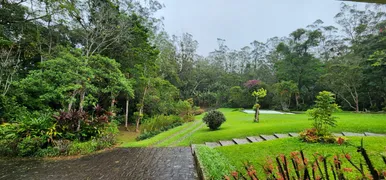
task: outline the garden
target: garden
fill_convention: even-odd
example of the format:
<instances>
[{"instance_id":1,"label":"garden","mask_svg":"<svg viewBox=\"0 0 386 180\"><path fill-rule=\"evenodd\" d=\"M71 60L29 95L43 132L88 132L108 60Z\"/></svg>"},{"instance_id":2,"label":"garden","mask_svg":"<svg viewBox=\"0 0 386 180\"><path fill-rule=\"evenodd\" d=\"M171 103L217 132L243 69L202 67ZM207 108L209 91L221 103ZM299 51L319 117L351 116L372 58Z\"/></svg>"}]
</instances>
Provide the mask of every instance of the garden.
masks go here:
<instances>
[{"instance_id":1,"label":"garden","mask_svg":"<svg viewBox=\"0 0 386 180\"><path fill-rule=\"evenodd\" d=\"M330 25L317 18L310 25L287 31L288 36L268 38L263 42L252 39L246 46L235 49L229 48L225 39L217 38L217 47L204 55L199 50L199 44L192 34L185 32L179 35L169 34L164 28L163 19L156 14L165 6L156 0L142 2L127 0L112 1L78 0L70 1L2 0L0 6L0 157L8 159L36 159L77 158L119 149L124 152L128 149L140 155L145 148L149 154L154 147L162 157L164 146L184 154L192 150L204 177L210 179L381 179L386 176L386 14L381 5L371 5L361 8L349 3L341 3L339 11L333 18L336 24ZM160 158L153 158L146 162L150 164ZM196 172L188 172L193 178Z\"/></svg>"}]
</instances>

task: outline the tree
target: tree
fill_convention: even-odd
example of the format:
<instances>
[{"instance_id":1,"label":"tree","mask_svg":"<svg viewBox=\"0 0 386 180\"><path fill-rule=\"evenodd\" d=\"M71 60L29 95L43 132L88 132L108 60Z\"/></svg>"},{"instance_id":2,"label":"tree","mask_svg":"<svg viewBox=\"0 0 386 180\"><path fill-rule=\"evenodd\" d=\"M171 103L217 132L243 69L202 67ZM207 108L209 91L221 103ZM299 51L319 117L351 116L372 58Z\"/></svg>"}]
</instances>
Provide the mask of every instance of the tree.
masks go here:
<instances>
[{"instance_id":1,"label":"tree","mask_svg":"<svg viewBox=\"0 0 386 180\"><path fill-rule=\"evenodd\" d=\"M254 122L259 122L259 112L260 104L257 103L259 103L259 99L260 99L264 98L267 94L267 90L263 89L265 88L261 88L257 91L254 91L251 95L255 97L255 104L253 108L255 111L255 115Z\"/></svg>"},{"instance_id":2,"label":"tree","mask_svg":"<svg viewBox=\"0 0 386 180\"><path fill-rule=\"evenodd\" d=\"M331 115L335 112L340 111L340 107L335 103L335 99L334 95L330 92L326 91L323 91L319 93L319 95L315 98L318 99L314 102L316 103L314 108L307 110L307 114L312 117L309 119L314 121L313 126L316 129L319 134L328 134L328 128L336 125L336 119L338 118Z\"/></svg>"},{"instance_id":3,"label":"tree","mask_svg":"<svg viewBox=\"0 0 386 180\"><path fill-rule=\"evenodd\" d=\"M273 87L275 91L275 99L276 97L279 101L283 111L289 111L289 108L291 104L291 98L293 95L297 95L299 92L297 85L292 81L281 81L281 82L274 84Z\"/></svg>"},{"instance_id":4,"label":"tree","mask_svg":"<svg viewBox=\"0 0 386 180\"><path fill-rule=\"evenodd\" d=\"M359 91L361 86L362 78L362 67L360 66L362 59L358 57L353 54L348 54L350 55L345 56L340 59L337 59L327 64L326 69L327 73L322 76L322 80L326 83L323 83L328 87L347 103L349 106L357 112L359 112L359 102L360 96L359 98L360 93Z\"/></svg>"}]
</instances>

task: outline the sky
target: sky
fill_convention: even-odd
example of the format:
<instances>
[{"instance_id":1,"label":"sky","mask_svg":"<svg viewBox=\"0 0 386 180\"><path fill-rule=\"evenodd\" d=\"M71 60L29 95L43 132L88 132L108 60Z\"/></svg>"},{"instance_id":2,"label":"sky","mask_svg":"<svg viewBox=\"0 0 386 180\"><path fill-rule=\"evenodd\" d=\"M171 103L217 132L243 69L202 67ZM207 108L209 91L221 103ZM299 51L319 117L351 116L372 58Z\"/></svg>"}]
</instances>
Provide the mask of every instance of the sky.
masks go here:
<instances>
[{"instance_id":1,"label":"sky","mask_svg":"<svg viewBox=\"0 0 386 180\"><path fill-rule=\"evenodd\" d=\"M341 1L333 0L158 0L166 6L157 13L157 16L164 17L164 28L169 34L180 35L185 32L192 34L195 40L199 42L197 53L201 55L206 55L217 48L217 38L221 38L226 40L226 45L231 49L239 49L250 44L252 41L256 40L264 42L269 38L277 36L280 37L286 36L298 28L304 28L319 19L323 20L326 25L335 25L334 16L339 12ZM360 7L365 5L362 3L357 3ZM350 2L347 4L354 4Z\"/></svg>"}]
</instances>

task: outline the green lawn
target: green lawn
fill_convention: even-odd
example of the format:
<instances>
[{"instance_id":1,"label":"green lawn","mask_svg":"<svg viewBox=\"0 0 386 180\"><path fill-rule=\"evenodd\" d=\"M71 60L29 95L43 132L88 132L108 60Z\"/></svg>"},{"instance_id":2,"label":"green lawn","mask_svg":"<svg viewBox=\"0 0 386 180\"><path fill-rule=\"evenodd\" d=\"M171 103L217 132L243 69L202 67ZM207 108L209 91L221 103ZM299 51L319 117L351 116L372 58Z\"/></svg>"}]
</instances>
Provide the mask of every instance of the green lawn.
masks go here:
<instances>
[{"instance_id":1,"label":"green lawn","mask_svg":"<svg viewBox=\"0 0 386 180\"><path fill-rule=\"evenodd\" d=\"M243 172L243 162L250 160L258 172L258 174L264 174L260 165L265 163L268 157L274 158L280 154L284 154L288 156L291 152L303 149L307 158L311 160L313 159L312 155L316 152L327 155L336 155L334 154L345 152L350 154L355 162L359 162L362 157L359 153L356 152L356 147L352 146L333 144L322 144L314 143L316 144L304 143L296 138L288 138L284 139L280 139L250 144L221 147L213 148L218 152L223 155L223 157L239 170ZM386 169L386 165L382 161L380 154L386 152L386 137L364 137L364 145L376 168ZM348 142L353 145L359 146L361 138L359 137L349 137ZM347 161L343 161L343 167L350 167Z\"/></svg>"},{"instance_id":2,"label":"green lawn","mask_svg":"<svg viewBox=\"0 0 386 180\"><path fill-rule=\"evenodd\" d=\"M190 123L186 123L181 126L176 127L172 129L161 133L149 139L144 140L140 141L131 141L124 143L121 144L121 147L146 147L151 146L155 144L160 141L164 141L165 139L165 142L160 144L160 145L165 146L166 142L173 143L168 139L175 134L179 134L175 137L179 137L183 136L179 133L187 129L192 129L194 125L194 122L188 122ZM177 138L170 138L175 140Z\"/></svg>"},{"instance_id":3,"label":"green lawn","mask_svg":"<svg viewBox=\"0 0 386 180\"><path fill-rule=\"evenodd\" d=\"M253 123L253 114L248 114L227 108L220 109L225 115L227 120L221 127L219 130L214 131L210 131L208 127L205 126L194 133L188 138L177 145L182 146L186 146L192 143L201 143L222 140L226 140L234 138L260 135L261 134L286 133L291 132L299 132L307 128L310 128L312 121L308 120L308 116L304 113L300 114L260 114L260 123ZM344 131L351 132L369 132L386 134L386 114L368 114L362 113L343 112L334 114L339 117L337 126L331 129L332 132L340 132Z\"/></svg>"}]
</instances>

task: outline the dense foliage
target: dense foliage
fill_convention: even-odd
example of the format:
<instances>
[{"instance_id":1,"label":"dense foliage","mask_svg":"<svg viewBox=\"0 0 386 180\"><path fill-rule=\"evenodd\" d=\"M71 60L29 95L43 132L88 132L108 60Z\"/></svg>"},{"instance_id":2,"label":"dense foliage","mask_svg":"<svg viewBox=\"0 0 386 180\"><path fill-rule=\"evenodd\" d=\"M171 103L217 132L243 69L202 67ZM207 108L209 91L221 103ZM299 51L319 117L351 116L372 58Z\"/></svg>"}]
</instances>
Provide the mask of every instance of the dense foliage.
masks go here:
<instances>
[{"instance_id":1,"label":"dense foliage","mask_svg":"<svg viewBox=\"0 0 386 180\"><path fill-rule=\"evenodd\" d=\"M260 107L285 110L305 110L312 106L318 91L329 90L336 94L337 103L345 110L366 111L378 111L386 109L386 52L386 14L382 5L369 6L364 10L343 3L340 12L334 17L341 28L326 25L320 20L306 27L295 30L287 37L273 37L264 42L255 41L239 50L229 50L224 39L218 38L218 48L205 57L196 53L198 43L191 34L185 33L180 36L170 36L162 28L162 19L155 18L155 13L164 6L156 0L143 2L127 0L52 0L48 1L32 0L19 1L3 0L0 5L0 144L10 144L1 150L2 154L17 154L23 156L33 155L35 152L57 154L55 148L67 153L71 143L83 143L90 142L87 147L94 147L98 139L109 138L108 128L117 130L113 122L116 117L125 117L119 122L125 122L125 127L135 123L137 133L144 130L141 126L160 116L171 117L175 115L180 116L184 122L192 121L194 115L204 112L198 107L236 107L251 108L256 103L250 95L259 89L267 90L266 96L258 102ZM164 129L173 125L161 122ZM98 111L102 107L107 110Z\"/></svg>"},{"instance_id":2,"label":"dense foliage","mask_svg":"<svg viewBox=\"0 0 386 180\"><path fill-rule=\"evenodd\" d=\"M224 115L221 111L215 110L211 110L213 111L210 111L206 114L205 115L203 119L203 122L207 124L208 127L212 130L217 130L221 125L223 123L227 120L226 119Z\"/></svg>"}]
</instances>

